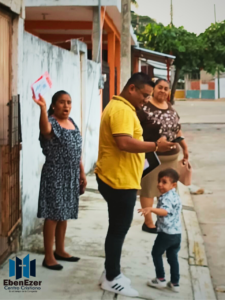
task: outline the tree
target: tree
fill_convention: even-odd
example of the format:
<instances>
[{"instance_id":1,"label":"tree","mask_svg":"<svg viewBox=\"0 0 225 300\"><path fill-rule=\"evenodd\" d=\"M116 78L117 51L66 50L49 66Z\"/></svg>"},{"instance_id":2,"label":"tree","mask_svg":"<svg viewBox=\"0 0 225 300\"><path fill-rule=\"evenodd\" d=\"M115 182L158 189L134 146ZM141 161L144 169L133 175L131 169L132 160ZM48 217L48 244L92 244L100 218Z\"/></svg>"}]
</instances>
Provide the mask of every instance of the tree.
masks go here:
<instances>
[{"instance_id":1,"label":"tree","mask_svg":"<svg viewBox=\"0 0 225 300\"><path fill-rule=\"evenodd\" d=\"M225 21L223 21L219 23L211 24L211 26L205 30L205 32L199 35L199 39L203 45L203 51L201 54L202 61L201 62L202 66L208 73L215 74L217 70L218 71L224 72L225 68Z\"/></svg>"},{"instance_id":2,"label":"tree","mask_svg":"<svg viewBox=\"0 0 225 300\"><path fill-rule=\"evenodd\" d=\"M134 6L138 6L138 4L136 0L131 0L131 4L136 5Z\"/></svg>"},{"instance_id":3,"label":"tree","mask_svg":"<svg viewBox=\"0 0 225 300\"><path fill-rule=\"evenodd\" d=\"M155 51L161 52L169 54L176 56L174 63L176 70L175 77L171 91L171 103L175 102L174 101L174 97L179 76L181 70L192 71L200 67L201 62L200 53L203 53L203 39L198 39L196 33L191 33L187 31L182 27L177 28L173 25L164 26L161 24L157 24L151 23L147 25L145 30L142 35L138 35L138 40L143 43L145 47Z\"/></svg>"},{"instance_id":4,"label":"tree","mask_svg":"<svg viewBox=\"0 0 225 300\"><path fill-rule=\"evenodd\" d=\"M133 27L134 31L134 32L138 37L138 35L142 35L145 30L147 25L150 23L155 23L156 25L156 21L153 19L147 16L141 16L132 11L131 12L131 23Z\"/></svg>"},{"instance_id":5,"label":"tree","mask_svg":"<svg viewBox=\"0 0 225 300\"><path fill-rule=\"evenodd\" d=\"M153 23L157 24L156 20L155 20L148 16L142 16L137 14L133 11L131 11L131 23L133 27L134 31L134 32L136 35L140 35L144 32L146 27L149 23ZM132 4L137 7L138 7L138 2L135 0L131 0L131 4Z\"/></svg>"}]
</instances>

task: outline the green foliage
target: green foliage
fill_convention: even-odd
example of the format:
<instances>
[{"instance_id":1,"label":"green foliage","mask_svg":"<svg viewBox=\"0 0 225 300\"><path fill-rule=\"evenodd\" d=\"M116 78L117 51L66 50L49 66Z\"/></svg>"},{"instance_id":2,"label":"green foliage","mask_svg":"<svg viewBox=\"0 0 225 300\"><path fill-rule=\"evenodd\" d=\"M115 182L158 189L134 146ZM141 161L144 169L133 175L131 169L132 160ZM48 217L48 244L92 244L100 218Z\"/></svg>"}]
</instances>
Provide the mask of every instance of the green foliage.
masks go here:
<instances>
[{"instance_id":1,"label":"green foliage","mask_svg":"<svg viewBox=\"0 0 225 300\"><path fill-rule=\"evenodd\" d=\"M197 34L189 32L182 27L178 27L178 28L173 25L164 26L161 24L154 23L150 23L145 27L145 31L141 34L138 35L138 40L147 48L156 51L164 53L173 55L176 57L173 64L176 66L176 70L175 77L172 88L171 93L171 102L173 103L174 96L181 71L186 72L190 72L194 71L198 69L202 63L201 54L203 51L204 44L202 39L198 39Z\"/></svg>"},{"instance_id":2,"label":"green foliage","mask_svg":"<svg viewBox=\"0 0 225 300\"><path fill-rule=\"evenodd\" d=\"M191 72L203 69L214 75L217 70L221 71L225 71L225 21L219 23L213 24L198 36L194 33L190 33L182 27L176 27L172 25L164 26L155 22L150 22L145 26L145 30L137 34L138 40L143 47L153 50L169 54L176 56L174 63L176 67L185 72Z\"/></svg>"},{"instance_id":3,"label":"green foliage","mask_svg":"<svg viewBox=\"0 0 225 300\"><path fill-rule=\"evenodd\" d=\"M156 51L168 54L174 55L176 58L173 63L176 67L176 71L175 78L172 89L171 98L172 101L180 75L187 73L198 73L202 68L209 73L214 74L219 70L225 72L225 21L219 23L213 24L198 36L194 33L190 33L182 27L176 27L172 25L165 26L151 18L146 16L139 16L132 12L132 23L135 33L137 36L140 46Z\"/></svg>"},{"instance_id":4,"label":"green foliage","mask_svg":"<svg viewBox=\"0 0 225 300\"><path fill-rule=\"evenodd\" d=\"M202 33L198 38L201 42L203 45L203 50L201 54L202 62L202 68L208 72L209 73L214 74L217 70L221 71L225 71L225 21L222 22L213 24Z\"/></svg>"},{"instance_id":5,"label":"green foliage","mask_svg":"<svg viewBox=\"0 0 225 300\"><path fill-rule=\"evenodd\" d=\"M133 27L134 31L134 32L138 37L138 35L142 35L145 30L147 25L150 23L155 23L156 25L156 21L153 19L147 16L140 16L135 13L132 10L131 15L131 23Z\"/></svg>"},{"instance_id":6,"label":"green foliage","mask_svg":"<svg viewBox=\"0 0 225 300\"><path fill-rule=\"evenodd\" d=\"M186 30L182 27L178 28L172 25L165 26L158 24L148 24L145 30L142 35L137 38L143 43L145 47L150 49L156 51L169 54L176 56L174 63L175 66L180 69L192 70L197 68L200 66L201 60L198 54L203 45L202 41L197 39L196 33L191 33Z\"/></svg>"}]
</instances>

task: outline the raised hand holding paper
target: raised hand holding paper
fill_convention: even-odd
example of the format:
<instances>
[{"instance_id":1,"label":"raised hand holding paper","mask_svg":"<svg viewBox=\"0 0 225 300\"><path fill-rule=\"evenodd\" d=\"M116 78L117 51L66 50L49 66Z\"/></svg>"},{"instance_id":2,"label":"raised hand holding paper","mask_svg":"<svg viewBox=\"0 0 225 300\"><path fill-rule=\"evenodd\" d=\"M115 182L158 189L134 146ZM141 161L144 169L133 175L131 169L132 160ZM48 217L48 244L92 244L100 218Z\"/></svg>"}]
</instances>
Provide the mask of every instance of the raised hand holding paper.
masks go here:
<instances>
[{"instance_id":1,"label":"raised hand holding paper","mask_svg":"<svg viewBox=\"0 0 225 300\"><path fill-rule=\"evenodd\" d=\"M38 100L39 99L39 95L43 96L45 94L49 91L52 86L52 83L49 75L48 72L45 72L44 74L31 85L31 88L33 93L33 97Z\"/></svg>"}]
</instances>

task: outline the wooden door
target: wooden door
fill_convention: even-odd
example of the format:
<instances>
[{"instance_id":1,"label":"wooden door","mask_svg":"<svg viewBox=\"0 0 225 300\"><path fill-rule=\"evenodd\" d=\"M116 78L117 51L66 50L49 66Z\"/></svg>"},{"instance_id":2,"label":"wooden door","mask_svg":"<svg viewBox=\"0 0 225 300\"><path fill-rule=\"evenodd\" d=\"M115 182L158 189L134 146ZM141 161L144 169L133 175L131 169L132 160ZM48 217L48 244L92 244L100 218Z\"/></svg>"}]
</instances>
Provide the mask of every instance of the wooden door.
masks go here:
<instances>
[{"instance_id":1,"label":"wooden door","mask_svg":"<svg viewBox=\"0 0 225 300\"><path fill-rule=\"evenodd\" d=\"M7 104L10 98L10 82L11 64L10 60L11 56L11 44L12 22L11 17L0 12L0 92L1 90L0 97L0 145L2 146L8 144L8 127L9 123L8 122L9 110Z\"/></svg>"},{"instance_id":2,"label":"wooden door","mask_svg":"<svg viewBox=\"0 0 225 300\"><path fill-rule=\"evenodd\" d=\"M19 133L20 126L19 109L19 97L17 96L11 97L11 54L12 50L11 46L12 28L12 17L7 13L0 10L0 92L0 171L0 263L13 249L12 239L11 237L20 222L21 209L20 208L19 167L20 136Z\"/></svg>"}]
</instances>

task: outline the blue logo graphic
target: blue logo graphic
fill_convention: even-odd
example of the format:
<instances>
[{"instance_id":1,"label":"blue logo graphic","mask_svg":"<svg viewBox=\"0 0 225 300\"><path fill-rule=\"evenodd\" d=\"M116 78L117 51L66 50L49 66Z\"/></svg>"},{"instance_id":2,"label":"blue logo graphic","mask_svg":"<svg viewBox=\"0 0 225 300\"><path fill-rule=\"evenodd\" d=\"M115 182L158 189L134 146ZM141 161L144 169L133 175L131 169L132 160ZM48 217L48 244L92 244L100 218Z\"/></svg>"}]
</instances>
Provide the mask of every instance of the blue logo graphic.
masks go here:
<instances>
[{"instance_id":1,"label":"blue logo graphic","mask_svg":"<svg viewBox=\"0 0 225 300\"><path fill-rule=\"evenodd\" d=\"M20 258L16 257L16 262L13 260L9 259L9 277L16 276L16 279L19 279L23 277L21 276L28 278L31 276L36 277L36 259L31 261L30 261L29 257L29 253L24 259L23 257L23 264L22 261ZM22 271L23 269L23 273Z\"/></svg>"}]
</instances>

